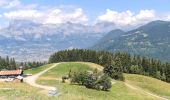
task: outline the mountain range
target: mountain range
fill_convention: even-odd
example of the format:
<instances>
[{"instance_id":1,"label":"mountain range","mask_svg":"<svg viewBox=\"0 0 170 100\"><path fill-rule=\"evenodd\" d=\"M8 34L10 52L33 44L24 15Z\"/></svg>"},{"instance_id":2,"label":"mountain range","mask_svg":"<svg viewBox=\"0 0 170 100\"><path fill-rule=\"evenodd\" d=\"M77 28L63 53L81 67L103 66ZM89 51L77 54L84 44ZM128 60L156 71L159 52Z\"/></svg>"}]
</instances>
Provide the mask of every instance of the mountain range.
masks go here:
<instances>
[{"instance_id":1,"label":"mountain range","mask_svg":"<svg viewBox=\"0 0 170 100\"><path fill-rule=\"evenodd\" d=\"M105 50L113 52L121 51L126 52L133 54L141 55L149 57L156 58L166 61L170 61L170 52L169 54L170 48L170 22L157 20L158 21L154 21L147 24L126 32L121 30L114 30L110 32L107 34L96 43L92 48L92 49L99 50Z\"/></svg>"},{"instance_id":2,"label":"mountain range","mask_svg":"<svg viewBox=\"0 0 170 100\"><path fill-rule=\"evenodd\" d=\"M153 21L149 23L134 29L128 30L130 31L125 31L121 29L115 29L114 23L107 23L109 22L101 23L97 23L94 25L87 25L69 22L60 24L42 24L27 20L12 20L7 27L0 29L0 56L4 56L8 55L16 58L17 61L46 61L51 54L57 51L66 49L81 48L88 48L98 50L105 50L113 52L121 51L126 52L133 54L141 55L156 58L167 61L170 61L170 53L169 55L170 47L170 22L157 20L158 21Z\"/></svg>"},{"instance_id":3,"label":"mountain range","mask_svg":"<svg viewBox=\"0 0 170 100\"><path fill-rule=\"evenodd\" d=\"M0 56L4 56L8 55L14 57L19 61L37 61L41 60L42 61L47 60L50 55L54 52L65 49L80 48L86 48L93 45L96 42L108 31L112 30L114 25L110 23L96 23L96 25L85 25L76 23L66 22L68 23L56 24L42 24L27 20L23 20L19 19L21 20L12 20L7 27L0 29Z\"/></svg>"}]
</instances>

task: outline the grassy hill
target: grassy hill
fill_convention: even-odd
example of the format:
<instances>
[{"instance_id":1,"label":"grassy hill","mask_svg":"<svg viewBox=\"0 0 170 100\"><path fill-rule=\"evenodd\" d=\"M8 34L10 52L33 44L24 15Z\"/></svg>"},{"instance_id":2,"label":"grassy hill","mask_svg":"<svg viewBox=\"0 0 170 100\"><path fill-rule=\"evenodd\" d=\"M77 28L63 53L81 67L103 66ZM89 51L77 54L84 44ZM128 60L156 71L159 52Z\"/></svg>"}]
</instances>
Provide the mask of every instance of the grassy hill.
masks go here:
<instances>
[{"instance_id":1,"label":"grassy hill","mask_svg":"<svg viewBox=\"0 0 170 100\"><path fill-rule=\"evenodd\" d=\"M125 74L125 76L126 82L132 85L143 89L152 93L159 95L163 97L165 97L169 99L170 99L170 84L156 79L154 78L149 77L141 75L129 74Z\"/></svg>"},{"instance_id":2,"label":"grassy hill","mask_svg":"<svg viewBox=\"0 0 170 100\"><path fill-rule=\"evenodd\" d=\"M49 97L43 94L41 89L38 89L30 86L24 83L0 83L0 98L3 100L12 100L16 98L17 97L21 100L69 100L115 100L113 99L120 100L160 100L160 99L146 93L142 91L150 92L159 96L165 97L169 99L170 99L170 84L161 81L156 79L140 75L137 75L125 74L126 81L125 82L119 81L114 81L114 83L110 91L99 91L91 89L88 89L83 86L75 85L71 85L68 83L61 83L60 79L62 75L64 75L68 74L69 70L75 71L79 71L92 70L95 68L101 69L101 66L91 63L74 62L70 62L68 63L62 63L58 65L40 77L37 81L37 83L56 87L62 94L61 96L57 97ZM34 74L35 74L53 65L54 64L49 64L38 68L30 70L26 70L25 73ZM127 83L135 87L140 88L138 89L134 89L127 86L126 83ZM1 88L11 88L10 90L6 90ZM139 90L139 89L141 89L144 91Z\"/></svg>"},{"instance_id":3,"label":"grassy hill","mask_svg":"<svg viewBox=\"0 0 170 100\"><path fill-rule=\"evenodd\" d=\"M54 64L47 64L39 67L26 70L24 70L24 74L35 74L44 70L48 68Z\"/></svg>"},{"instance_id":4,"label":"grassy hill","mask_svg":"<svg viewBox=\"0 0 170 100\"><path fill-rule=\"evenodd\" d=\"M61 75L66 75L70 69L73 70L91 70L95 67L91 67L91 66L95 66L89 63L75 63L71 62L73 63L63 63L53 69L49 70L47 73L40 77L38 81L36 81L40 84L53 86L59 88L57 89L63 93L62 96L59 96L58 99L64 100L70 98L68 99L75 100L73 99L84 100L106 100L104 99L110 100L114 99L125 100L144 100L142 99L151 100L155 100L156 98L146 94L140 91L135 91L124 84L124 82L119 81L115 81L110 91L107 92L94 90L85 88L86 87L75 85L71 85L67 83L60 83L62 82L58 80L59 76L61 79Z\"/></svg>"},{"instance_id":5,"label":"grassy hill","mask_svg":"<svg viewBox=\"0 0 170 100\"><path fill-rule=\"evenodd\" d=\"M67 75L70 70L73 71L85 71L92 70L88 65L79 63L62 63L64 64L60 64L56 67L51 70L47 71L49 72L45 74L41 77L47 77L60 78L64 75Z\"/></svg>"}]
</instances>

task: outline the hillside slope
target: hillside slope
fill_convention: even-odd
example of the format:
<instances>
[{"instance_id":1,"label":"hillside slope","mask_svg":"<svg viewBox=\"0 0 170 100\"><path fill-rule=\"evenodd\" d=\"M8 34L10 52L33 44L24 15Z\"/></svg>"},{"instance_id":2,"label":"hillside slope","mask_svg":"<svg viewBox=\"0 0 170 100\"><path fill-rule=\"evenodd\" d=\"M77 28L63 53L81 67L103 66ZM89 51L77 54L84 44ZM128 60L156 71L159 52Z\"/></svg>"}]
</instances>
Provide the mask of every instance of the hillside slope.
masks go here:
<instances>
[{"instance_id":1,"label":"hillside slope","mask_svg":"<svg viewBox=\"0 0 170 100\"><path fill-rule=\"evenodd\" d=\"M141 88L146 91L157 95L163 97L168 98L166 99L170 99L170 90L169 92L170 88L170 84L156 79L154 78L149 77L141 75L131 74L125 74L126 83L133 85L134 87Z\"/></svg>"},{"instance_id":2,"label":"hillside slope","mask_svg":"<svg viewBox=\"0 0 170 100\"><path fill-rule=\"evenodd\" d=\"M170 22L162 21L153 21L136 29L126 32L122 35L116 38L113 37L112 41L110 41L110 38L104 38L108 40L107 41L101 43L99 39L99 43L98 43L92 47L92 49L99 50L105 50L113 52L119 51L123 51L128 52L134 54L146 56L156 58L158 58L165 61L170 61L170 53L169 55L170 47ZM111 34L110 37L112 37ZM108 35L107 37L109 37ZM109 33L108 34L109 36Z\"/></svg>"},{"instance_id":3,"label":"hillside slope","mask_svg":"<svg viewBox=\"0 0 170 100\"><path fill-rule=\"evenodd\" d=\"M85 88L84 86L75 85L71 85L67 83L63 83L62 84L60 80L58 80L62 75L66 75L70 69L75 70L79 70L83 71L88 70L92 70L97 67L99 71L103 68L101 66L96 64L84 62L69 62L67 63L62 63L51 69L38 78L37 83L44 85L52 86L57 88L57 89L63 94L58 97L50 97L42 94L42 90L34 87L32 87L24 83L15 83L17 84L11 83L1 83L0 81L0 98L6 100L12 100L16 98L16 96L21 100L51 100L67 100L69 97L69 100L83 100L113 100L113 99L120 100L166 100L170 99L170 84L168 83L163 82L159 80L145 76L140 75L128 74L124 74L126 79L125 82L119 81L113 81L115 82L112 87L110 91L104 92L106 91L99 91ZM51 65L46 65L39 68L35 68L36 71L30 70L29 69L29 73L33 73L33 74L42 72L44 70L49 68L49 67L55 65L53 64L49 64ZM130 86L126 85L129 84Z\"/></svg>"},{"instance_id":4,"label":"hillside slope","mask_svg":"<svg viewBox=\"0 0 170 100\"><path fill-rule=\"evenodd\" d=\"M126 85L126 83L119 81L115 81L110 91L108 92L98 91L85 88L83 86L71 85L67 83L61 83L61 81L57 79L61 78L62 75L66 75L70 69L73 70L90 70L89 68L95 68L98 67L97 65L92 63L77 62L73 62L71 63L63 63L54 68L50 70L45 74L39 78L38 82L39 84L48 85L56 87L61 91L63 92L62 96L59 97L59 99L64 100L62 99L70 98L71 100L74 99L97 100L101 100L106 99L110 100L114 98L120 100L129 100L133 99L138 100L144 100L142 99L149 100L160 100L160 99L164 100L164 97L169 98L169 96L165 96L161 94L154 94L154 92L149 91L145 92L145 89L142 88L138 89L134 89ZM132 87L139 87L136 85L131 83ZM162 84L165 85L163 84L167 85L168 88L170 88L170 86L169 86L163 82ZM165 90L164 93L170 94ZM97 66L95 67L90 67L92 66ZM155 79L157 81L159 82L159 80ZM162 91L160 90L158 89L158 91ZM102 68L99 68L99 69L100 70ZM128 84L130 84L129 81ZM88 69L88 65L89 67ZM134 77L136 77L135 75ZM152 84L154 84L153 82ZM126 75L127 77L127 74ZM154 89L154 86L153 87Z\"/></svg>"},{"instance_id":5,"label":"hillside slope","mask_svg":"<svg viewBox=\"0 0 170 100\"><path fill-rule=\"evenodd\" d=\"M119 29L115 29L117 30L113 30L111 31L99 40L94 46L94 48L100 49L104 48L108 48L107 47L112 41L115 41L113 40L119 37L125 33L125 32Z\"/></svg>"}]
</instances>

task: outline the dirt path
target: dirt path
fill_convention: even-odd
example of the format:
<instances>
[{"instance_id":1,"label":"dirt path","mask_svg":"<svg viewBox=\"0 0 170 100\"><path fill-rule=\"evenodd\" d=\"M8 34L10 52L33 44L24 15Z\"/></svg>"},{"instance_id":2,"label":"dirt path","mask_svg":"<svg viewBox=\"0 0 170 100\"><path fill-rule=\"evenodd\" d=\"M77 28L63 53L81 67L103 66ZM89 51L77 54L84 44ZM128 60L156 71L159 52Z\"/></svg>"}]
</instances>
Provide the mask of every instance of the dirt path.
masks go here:
<instances>
[{"instance_id":1,"label":"dirt path","mask_svg":"<svg viewBox=\"0 0 170 100\"><path fill-rule=\"evenodd\" d=\"M36 83L36 81L41 75L45 73L49 70L55 67L59 64L61 63L56 63L58 64L55 64L41 72L38 73L32 76L26 77L24 80L25 82L32 86L46 90L49 90L47 91L52 90L56 90L56 88L54 87L42 85ZM87 62L88 63L85 62L85 64L86 64L92 67L92 68L96 68L101 71L103 69L102 66L100 66L96 64ZM76 62L79 63L84 63L84 62ZM58 79L56 80L60 80L62 79ZM65 63L64 61L63 63Z\"/></svg>"},{"instance_id":2,"label":"dirt path","mask_svg":"<svg viewBox=\"0 0 170 100\"><path fill-rule=\"evenodd\" d=\"M59 63L58 63L56 64L55 64L41 72L38 73L32 76L26 77L24 80L25 82L32 86L46 90L49 90L47 91L51 90L55 91L57 89L54 87L42 85L37 84L36 81L41 75L45 73L49 70L57 66Z\"/></svg>"},{"instance_id":3,"label":"dirt path","mask_svg":"<svg viewBox=\"0 0 170 100\"><path fill-rule=\"evenodd\" d=\"M59 64L61 63L56 63L58 64L55 64L43 71L39 73L32 76L30 76L24 79L24 81L32 86L43 89L50 91L48 90L54 90L55 92L56 88L54 87L48 86L40 85L36 83L37 78L38 78L43 74L47 72L49 70L55 67ZM160 100L169 100L165 98L152 93L146 91L138 87L136 87L127 83L128 82L124 82L126 86L134 90L136 90L146 94L154 97ZM79 63L83 63L88 65L93 68L96 68L100 71L104 70L103 69L103 67L99 65L93 63L87 62L76 62ZM112 81L112 85L113 84L116 82Z\"/></svg>"},{"instance_id":4,"label":"dirt path","mask_svg":"<svg viewBox=\"0 0 170 100\"><path fill-rule=\"evenodd\" d=\"M125 85L130 88L134 90L136 90L151 96L157 98L159 100L168 100L168 99L157 95L146 91L138 87L136 87L127 83L126 81L125 84Z\"/></svg>"},{"instance_id":5,"label":"dirt path","mask_svg":"<svg viewBox=\"0 0 170 100\"><path fill-rule=\"evenodd\" d=\"M136 90L151 96L157 98L159 100L168 100L168 99L157 95L146 91L140 88L136 87L134 87L134 86L129 84L126 82L125 81L125 85L130 88L134 90ZM93 63L87 62L77 62L80 63L84 63L88 65L93 68L96 68L100 71L104 70L103 69L103 67L99 65ZM113 84L116 82L112 81L112 85Z\"/></svg>"}]
</instances>

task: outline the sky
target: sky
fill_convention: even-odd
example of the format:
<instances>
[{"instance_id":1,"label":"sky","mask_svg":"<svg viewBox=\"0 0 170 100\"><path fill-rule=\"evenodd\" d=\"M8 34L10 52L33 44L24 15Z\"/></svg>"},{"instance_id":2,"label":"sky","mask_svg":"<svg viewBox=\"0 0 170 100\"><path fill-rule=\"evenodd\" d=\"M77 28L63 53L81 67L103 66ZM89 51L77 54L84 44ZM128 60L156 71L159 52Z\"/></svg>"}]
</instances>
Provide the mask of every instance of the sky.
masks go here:
<instances>
[{"instance_id":1,"label":"sky","mask_svg":"<svg viewBox=\"0 0 170 100\"><path fill-rule=\"evenodd\" d=\"M169 21L170 19L170 10L169 3L170 5L170 0L137 0L0 0L0 28L8 25L10 21L17 19L31 20L32 21L45 24L59 24L67 22L86 24L93 24L101 22L110 22L114 23L118 26L126 26L131 25L133 26L155 20L164 20Z\"/></svg>"},{"instance_id":2,"label":"sky","mask_svg":"<svg viewBox=\"0 0 170 100\"><path fill-rule=\"evenodd\" d=\"M53 6L66 5L73 5L81 7L86 10L98 13L102 11L105 11L105 9L112 9L117 11L121 11L130 10L137 12L142 9L154 9L158 11L169 11L169 7L170 1L168 0L151 0L147 1L141 0L23 0L23 3L27 4L30 3L34 3L42 5L49 5Z\"/></svg>"}]
</instances>

